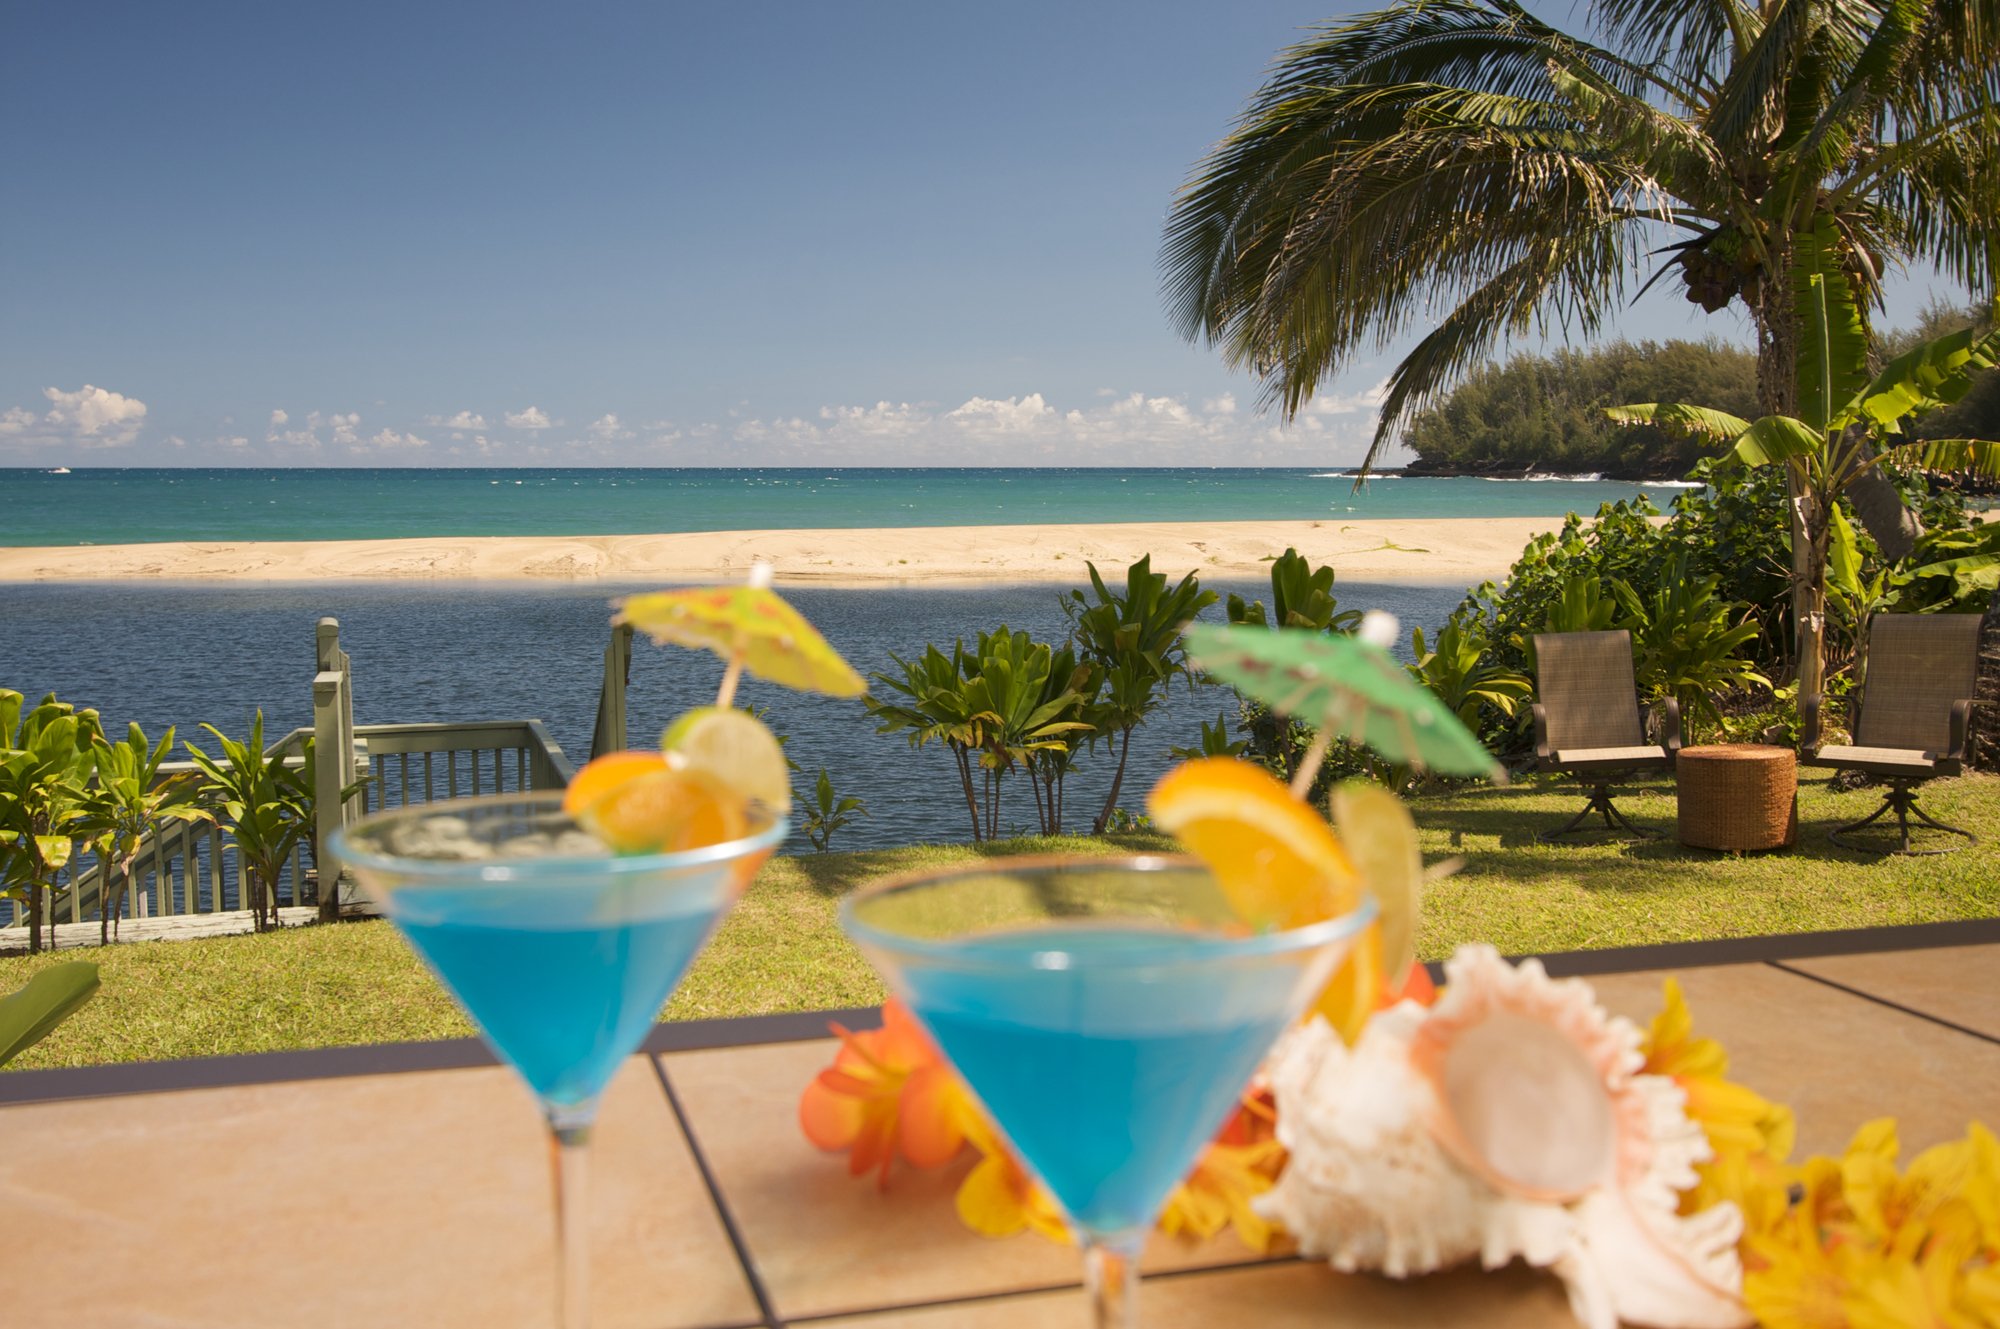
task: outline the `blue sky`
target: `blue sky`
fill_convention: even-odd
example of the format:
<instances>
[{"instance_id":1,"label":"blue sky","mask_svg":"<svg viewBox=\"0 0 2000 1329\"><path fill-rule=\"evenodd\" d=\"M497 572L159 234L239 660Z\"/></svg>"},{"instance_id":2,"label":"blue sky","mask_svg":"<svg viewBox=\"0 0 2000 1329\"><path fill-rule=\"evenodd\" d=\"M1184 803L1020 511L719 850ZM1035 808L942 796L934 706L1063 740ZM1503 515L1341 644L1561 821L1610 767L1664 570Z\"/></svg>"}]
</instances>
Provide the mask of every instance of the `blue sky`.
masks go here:
<instances>
[{"instance_id":1,"label":"blue sky","mask_svg":"<svg viewBox=\"0 0 2000 1329\"><path fill-rule=\"evenodd\" d=\"M1161 219L1185 172L1226 129L1277 51L1334 9L1279 0L1073 4L679 4L11 5L0 42L0 141L9 189L0 227L0 465L909 464L1333 464L1354 460L1373 423L1370 395L1395 353L1353 366L1296 427L1257 413L1257 385L1176 336L1161 311L1156 264ZM1706 318L1672 294L1651 297L1624 321L1632 336L1745 335L1739 318ZM1899 293L1891 317L1922 303L1921 289Z\"/></svg>"}]
</instances>

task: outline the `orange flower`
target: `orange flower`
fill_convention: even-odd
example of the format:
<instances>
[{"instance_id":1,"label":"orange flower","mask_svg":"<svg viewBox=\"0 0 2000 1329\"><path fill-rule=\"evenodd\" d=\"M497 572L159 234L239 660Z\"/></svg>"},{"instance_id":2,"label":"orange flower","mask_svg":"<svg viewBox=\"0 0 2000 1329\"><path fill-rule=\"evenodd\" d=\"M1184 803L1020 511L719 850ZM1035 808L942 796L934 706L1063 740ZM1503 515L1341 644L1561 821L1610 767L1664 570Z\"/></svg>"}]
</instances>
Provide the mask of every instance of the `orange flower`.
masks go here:
<instances>
[{"instance_id":1,"label":"orange flower","mask_svg":"<svg viewBox=\"0 0 2000 1329\"><path fill-rule=\"evenodd\" d=\"M965 1120L971 1114L969 1100L942 1056L901 1003L891 998L884 1006L882 1028L856 1034L836 1024L830 1026L843 1044L834 1062L808 1085L799 1103L799 1122L807 1138L822 1150L850 1152L849 1171L856 1176L875 1170L884 1189L896 1153L916 1167L938 1167L957 1156L966 1141Z\"/></svg>"}]
</instances>

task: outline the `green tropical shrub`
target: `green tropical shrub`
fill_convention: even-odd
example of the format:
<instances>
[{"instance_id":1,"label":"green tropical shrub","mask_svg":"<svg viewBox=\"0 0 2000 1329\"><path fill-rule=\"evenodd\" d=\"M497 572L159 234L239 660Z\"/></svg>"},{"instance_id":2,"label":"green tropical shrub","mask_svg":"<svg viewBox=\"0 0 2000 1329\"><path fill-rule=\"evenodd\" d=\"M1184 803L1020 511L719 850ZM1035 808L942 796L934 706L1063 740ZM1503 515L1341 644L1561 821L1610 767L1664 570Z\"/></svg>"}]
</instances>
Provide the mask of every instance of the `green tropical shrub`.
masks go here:
<instances>
[{"instance_id":1,"label":"green tropical shrub","mask_svg":"<svg viewBox=\"0 0 2000 1329\"><path fill-rule=\"evenodd\" d=\"M1219 597L1202 587L1192 571L1169 589L1167 576L1152 572L1149 555L1128 566L1122 591L1109 587L1093 564L1087 564L1091 591L1073 590L1061 602L1070 622L1077 661L1088 666L1094 689L1083 715L1091 744L1103 743L1118 761L1107 795L1093 822L1093 833L1103 834L1120 796L1134 730L1163 704L1176 678L1193 685L1182 639L1182 628Z\"/></svg>"},{"instance_id":2,"label":"green tropical shrub","mask_svg":"<svg viewBox=\"0 0 2000 1329\"><path fill-rule=\"evenodd\" d=\"M1718 594L1720 579L1712 574L1696 577L1689 572L1684 554L1668 565L1650 592L1643 596L1623 580L1612 584L1622 612L1618 624L1632 633L1636 682L1642 694L1652 700L1672 697L1685 718L1713 724L1721 719L1716 697L1752 685L1770 686L1742 648L1757 635L1755 626L1743 620L1743 607Z\"/></svg>"},{"instance_id":3,"label":"green tropical shrub","mask_svg":"<svg viewBox=\"0 0 2000 1329\"><path fill-rule=\"evenodd\" d=\"M134 864L143 842L168 821L209 821L212 815L199 803L199 777L185 772L161 780L159 770L174 746L175 730L170 726L157 744L149 744L141 726L131 722L125 741L113 744L100 738L90 749L96 779L85 791L77 827L92 843L98 866L100 943L108 943L117 930L130 889Z\"/></svg>"},{"instance_id":4,"label":"green tropical shrub","mask_svg":"<svg viewBox=\"0 0 2000 1329\"><path fill-rule=\"evenodd\" d=\"M1480 732L1488 712L1510 721L1533 694L1533 684L1526 674L1501 664L1492 653L1483 616L1456 611L1438 633L1434 647L1428 648L1422 627L1413 629L1414 662L1407 667L1412 676L1429 690L1475 734Z\"/></svg>"},{"instance_id":5,"label":"green tropical shrub","mask_svg":"<svg viewBox=\"0 0 2000 1329\"><path fill-rule=\"evenodd\" d=\"M803 825L809 840L818 852L827 852L832 836L855 820L869 815L864 800L856 796L838 796L827 769L821 767L811 798L800 800L805 810Z\"/></svg>"},{"instance_id":6,"label":"green tropical shrub","mask_svg":"<svg viewBox=\"0 0 2000 1329\"><path fill-rule=\"evenodd\" d=\"M1226 710L1219 714L1214 726L1201 722L1199 743L1193 747L1176 746L1170 748L1170 756L1182 761L1214 757L1234 757L1242 754L1247 746L1246 740L1232 740L1229 734Z\"/></svg>"},{"instance_id":7,"label":"green tropical shrub","mask_svg":"<svg viewBox=\"0 0 2000 1329\"><path fill-rule=\"evenodd\" d=\"M52 692L34 707L27 709L21 693L0 688L0 895L27 902L31 953L42 950L44 912L62 869L70 862L78 836L92 763L92 745L100 736L97 713L60 702Z\"/></svg>"},{"instance_id":8,"label":"green tropical shrub","mask_svg":"<svg viewBox=\"0 0 2000 1329\"><path fill-rule=\"evenodd\" d=\"M301 800L297 780L285 770L282 758L271 757L264 749L264 715L256 710L248 739L240 742L229 738L212 725L202 725L218 740L222 756L214 758L191 742L183 744L206 778L200 791L219 816L237 852L242 904L251 910L256 931L262 932L277 927L277 887L284 867L308 830L312 809Z\"/></svg>"},{"instance_id":9,"label":"green tropical shrub","mask_svg":"<svg viewBox=\"0 0 2000 1329\"><path fill-rule=\"evenodd\" d=\"M1289 547L1273 563L1270 573L1272 604L1268 610L1262 601L1246 601L1232 592L1224 609L1230 625L1351 633L1359 624L1362 610L1340 610L1332 591L1335 575L1333 567L1325 565L1315 568L1293 548Z\"/></svg>"},{"instance_id":10,"label":"green tropical shrub","mask_svg":"<svg viewBox=\"0 0 2000 1329\"><path fill-rule=\"evenodd\" d=\"M902 675L878 673L871 676L901 700L864 696L864 705L878 721L877 733L903 733L913 748L938 740L954 755L975 841L1001 835L1001 796L1005 777L1018 767L1027 771L1042 820L1059 811L1060 787L1044 788L1046 769L1033 764L1037 754L1072 750L1076 735L1090 733L1091 725L1084 717L1088 674L1065 652L1071 671L1066 679L1056 673L1057 650L1003 625L992 632L981 632L972 651L960 640L949 657L932 645L913 662L890 654Z\"/></svg>"}]
</instances>

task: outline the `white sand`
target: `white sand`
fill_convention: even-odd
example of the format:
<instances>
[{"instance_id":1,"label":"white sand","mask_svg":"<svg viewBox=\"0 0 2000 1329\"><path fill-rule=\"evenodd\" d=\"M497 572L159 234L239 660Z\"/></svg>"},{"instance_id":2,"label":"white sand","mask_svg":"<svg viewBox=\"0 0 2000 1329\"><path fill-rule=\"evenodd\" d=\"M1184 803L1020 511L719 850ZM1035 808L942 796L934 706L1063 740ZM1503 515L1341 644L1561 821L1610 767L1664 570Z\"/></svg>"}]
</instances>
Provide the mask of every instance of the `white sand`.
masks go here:
<instances>
[{"instance_id":1,"label":"white sand","mask_svg":"<svg viewBox=\"0 0 2000 1329\"><path fill-rule=\"evenodd\" d=\"M1177 576L1191 569L1210 577L1263 577L1270 557L1293 545L1316 563L1331 563L1343 579L1470 583L1503 575L1531 538L1562 524L1554 517L1420 520L1214 522L761 531L574 537L465 537L289 542L182 542L107 546L0 548L0 581L209 580L304 582L350 579L577 580L639 583L726 580L741 576L755 557L772 561L782 581L851 584L1011 581L1081 582L1086 560L1115 569L1150 551L1155 569Z\"/></svg>"}]
</instances>

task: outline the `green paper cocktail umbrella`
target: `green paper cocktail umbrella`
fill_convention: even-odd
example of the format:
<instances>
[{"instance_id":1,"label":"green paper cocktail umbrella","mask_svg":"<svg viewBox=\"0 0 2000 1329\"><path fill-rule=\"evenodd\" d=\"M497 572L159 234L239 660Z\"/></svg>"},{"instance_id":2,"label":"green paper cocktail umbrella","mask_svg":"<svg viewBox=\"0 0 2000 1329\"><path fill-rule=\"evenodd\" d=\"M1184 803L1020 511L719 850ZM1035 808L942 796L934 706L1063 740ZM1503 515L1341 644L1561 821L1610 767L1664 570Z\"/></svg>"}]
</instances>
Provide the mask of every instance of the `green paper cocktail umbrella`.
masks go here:
<instances>
[{"instance_id":1,"label":"green paper cocktail umbrella","mask_svg":"<svg viewBox=\"0 0 2000 1329\"><path fill-rule=\"evenodd\" d=\"M1485 777L1504 784L1505 772L1464 724L1390 656L1385 647L1367 639L1374 624L1364 624L1363 632L1353 635L1192 624L1186 631L1189 658L1204 671L1277 712L1316 726L1318 734L1293 782L1296 793L1310 788L1330 739L1338 737L1366 746L1391 762L1452 775ZM1384 615L1391 635L1395 623Z\"/></svg>"}]
</instances>

